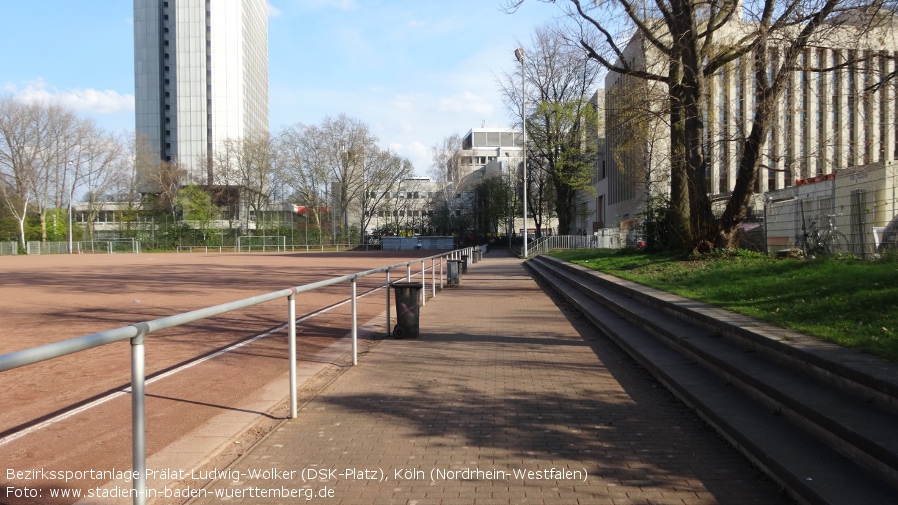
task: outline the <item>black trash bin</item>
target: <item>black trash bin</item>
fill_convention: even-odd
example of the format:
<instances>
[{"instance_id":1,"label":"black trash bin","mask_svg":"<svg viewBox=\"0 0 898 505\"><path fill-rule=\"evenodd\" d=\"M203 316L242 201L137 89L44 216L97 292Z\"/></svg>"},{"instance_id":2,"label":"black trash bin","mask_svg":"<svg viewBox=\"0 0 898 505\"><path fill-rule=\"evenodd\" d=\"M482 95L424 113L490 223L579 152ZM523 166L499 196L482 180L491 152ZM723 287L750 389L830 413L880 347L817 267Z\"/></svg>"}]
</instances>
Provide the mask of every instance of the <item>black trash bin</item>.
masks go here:
<instances>
[{"instance_id":1,"label":"black trash bin","mask_svg":"<svg viewBox=\"0 0 898 505\"><path fill-rule=\"evenodd\" d=\"M462 255L461 256L461 273L463 274L467 274L468 272L468 255L464 254Z\"/></svg>"},{"instance_id":2,"label":"black trash bin","mask_svg":"<svg viewBox=\"0 0 898 505\"><path fill-rule=\"evenodd\" d=\"M461 268L460 266L461 260L456 260L447 260L447 284L450 286L457 286L460 284L461 272L460 273Z\"/></svg>"},{"instance_id":3,"label":"black trash bin","mask_svg":"<svg viewBox=\"0 0 898 505\"><path fill-rule=\"evenodd\" d=\"M398 339L405 338L415 338L419 336L419 302L420 291L423 287L423 283L409 282L392 282L395 294L395 302L397 318L397 323L393 330L393 336Z\"/></svg>"}]
</instances>

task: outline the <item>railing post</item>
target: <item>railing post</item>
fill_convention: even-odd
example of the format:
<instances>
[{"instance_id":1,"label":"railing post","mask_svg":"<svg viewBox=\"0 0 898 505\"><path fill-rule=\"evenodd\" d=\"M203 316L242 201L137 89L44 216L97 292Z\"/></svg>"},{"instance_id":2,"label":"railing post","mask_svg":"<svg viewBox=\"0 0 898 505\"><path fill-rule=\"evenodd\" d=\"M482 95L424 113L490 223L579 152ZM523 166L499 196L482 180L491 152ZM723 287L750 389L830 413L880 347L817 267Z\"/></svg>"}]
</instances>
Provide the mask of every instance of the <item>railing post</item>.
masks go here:
<instances>
[{"instance_id":1,"label":"railing post","mask_svg":"<svg viewBox=\"0 0 898 505\"><path fill-rule=\"evenodd\" d=\"M407 282L411 282L411 262L408 262L406 266L407 266L407 275L406 280Z\"/></svg>"},{"instance_id":2,"label":"railing post","mask_svg":"<svg viewBox=\"0 0 898 505\"><path fill-rule=\"evenodd\" d=\"M289 354L289 375L290 397L290 417L293 419L297 418L297 390L296 367L296 295L294 289L292 294L288 296L288 332Z\"/></svg>"},{"instance_id":3,"label":"railing post","mask_svg":"<svg viewBox=\"0 0 898 505\"><path fill-rule=\"evenodd\" d=\"M386 333L387 337L391 336L391 320L390 313L391 309L390 296L390 271L388 268L386 271Z\"/></svg>"},{"instance_id":4,"label":"railing post","mask_svg":"<svg viewBox=\"0 0 898 505\"><path fill-rule=\"evenodd\" d=\"M353 365L357 365L358 357L358 349L357 340L358 334L357 311L357 280L354 276L351 281L351 303L352 325L352 357Z\"/></svg>"},{"instance_id":5,"label":"railing post","mask_svg":"<svg viewBox=\"0 0 898 505\"><path fill-rule=\"evenodd\" d=\"M425 260L422 259L421 264L422 264L421 271L421 277L422 285L421 294L421 298L420 302L422 307L425 306L426 298L426 275Z\"/></svg>"},{"instance_id":6,"label":"railing post","mask_svg":"<svg viewBox=\"0 0 898 505\"><path fill-rule=\"evenodd\" d=\"M146 421L145 398L145 337L149 330L148 323L138 323L133 325L139 333L130 340L131 346L131 383L132 411L132 465L133 473L132 488L134 492L133 505L146 505Z\"/></svg>"},{"instance_id":7,"label":"railing post","mask_svg":"<svg viewBox=\"0 0 898 505\"><path fill-rule=\"evenodd\" d=\"M432 291L432 295L434 298L436 294L435 273L435 258L431 257L431 269Z\"/></svg>"},{"instance_id":8,"label":"railing post","mask_svg":"<svg viewBox=\"0 0 898 505\"><path fill-rule=\"evenodd\" d=\"M444 290L444 259L447 258L443 255L441 255L440 258L440 290Z\"/></svg>"}]
</instances>

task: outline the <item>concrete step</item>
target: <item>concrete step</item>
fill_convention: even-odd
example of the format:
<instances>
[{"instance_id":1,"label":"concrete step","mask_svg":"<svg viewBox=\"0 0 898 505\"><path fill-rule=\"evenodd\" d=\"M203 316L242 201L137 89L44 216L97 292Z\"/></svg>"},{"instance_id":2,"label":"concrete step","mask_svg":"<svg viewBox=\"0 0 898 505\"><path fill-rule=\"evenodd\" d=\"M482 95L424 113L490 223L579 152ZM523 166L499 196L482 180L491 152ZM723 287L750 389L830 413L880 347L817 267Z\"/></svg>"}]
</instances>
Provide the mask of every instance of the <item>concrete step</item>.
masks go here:
<instances>
[{"instance_id":1,"label":"concrete step","mask_svg":"<svg viewBox=\"0 0 898 505\"><path fill-rule=\"evenodd\" d=\"M865 388L855 385L843 389L836 384L855 381L841 377L819 380L819 366L802 365L794 356L776 357L778 344L758 352L762 339L746 340L706 321L715 312L684 299L675 300L665 293L652 304L645 289L635 289L599 274L543 256L527 262L531 269L563 295L601 330L620 345L734 445L802 503L848 504L859 503L898 503L898 439L894 429L898 416L882 404L888 404L880 388L869 394L856 394ZM724 326L741 326L739 319L723 311ZM822 363L823 368L839 370L843 367ZM671 302L679 308L671 311Z\"/></svg>"}]
</instances>

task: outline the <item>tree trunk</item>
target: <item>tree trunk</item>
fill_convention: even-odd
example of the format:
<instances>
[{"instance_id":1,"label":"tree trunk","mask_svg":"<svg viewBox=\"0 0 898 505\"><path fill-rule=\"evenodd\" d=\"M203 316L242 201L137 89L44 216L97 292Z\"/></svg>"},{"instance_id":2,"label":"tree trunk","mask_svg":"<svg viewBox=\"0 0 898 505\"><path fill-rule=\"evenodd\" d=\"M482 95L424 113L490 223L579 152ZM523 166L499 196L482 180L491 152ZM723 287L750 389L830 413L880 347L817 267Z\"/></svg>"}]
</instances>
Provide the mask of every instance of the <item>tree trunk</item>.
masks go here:
<instances>
[{"instance_id":1,"label":"tree trunk","mask_svg":"<svg viewBox=\"0 0 898 505\"><path fill-rule=\"evenodd\" d=\"M39 216L41 232L41 241L45 243L47 242L47 228L46 211L42 211Z\"/></svg>"},{"instance_id":2,"label":"tree trunk","mask_svg":"<svg viewBox=\"0 0 898 505\"><path fill-rule=\"evenodd\" d=\"M670 122L671 138L670 167L671 191L670 200L673 207L670 211L669 230L669 239L671 248L677 250L685 249L688 245L688 238L691 234L690 201L687 180L686 161L684 148L686 132L682 102L682 65L677 61L672 61L669 73L670 79L669 91L670 95Z\"/></svg>"}]
</instances>

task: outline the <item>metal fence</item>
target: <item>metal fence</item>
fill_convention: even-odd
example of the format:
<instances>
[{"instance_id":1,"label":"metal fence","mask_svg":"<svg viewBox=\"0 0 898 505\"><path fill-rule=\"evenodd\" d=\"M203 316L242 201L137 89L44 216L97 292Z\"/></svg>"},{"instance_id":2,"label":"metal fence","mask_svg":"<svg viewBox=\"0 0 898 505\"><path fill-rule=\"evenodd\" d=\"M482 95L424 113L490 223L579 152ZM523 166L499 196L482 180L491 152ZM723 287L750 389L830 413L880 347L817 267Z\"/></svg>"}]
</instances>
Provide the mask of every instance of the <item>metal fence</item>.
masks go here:
<instances>
[{"instance_id":1,"label":"metal fence","mask_svg":"<svg viewBox=\"0 0 898 505\"><path fill-rule=\"evenodd\" d=\"M886 252L898 250L898 163L888 162L841 169L830 174L799 179L794 186L758 195L754 213L741 224L740 247L773 255L784 251L790 254L801 250L804 254L850 254L859 258L872 259ZM639 221L629 220L617 228L600 229L592 235L543 237L528 243L528 255L539 255L554 249L639 247L641 228Z\"/></svg>"},{"instance_id":2,"label":"metal fence","mask_svg":"<svg viewBox=\"0 0 898 505\"><path fill-rule=\"evenodd\" d=\"M381 237L381 247L385 250L414 250L418 249L427 250L452 250L455 245L455 241L454 237L448 236L415 236L411 237Z\"/></svg>"},{"instance_id":3,"label":"metal fence","mask_svg":"<svg viewBox=\"0 0 898 505\"><path fill-rule=\"evenodd\" d=\"M0 255L18 255L18 242L9 242L3 241L5 242L0 242Z\"/></svg>"},{"instance_id":4,"label":"metal fence","mask_svg":"<svg viewBox=\"0 0 898 505\"><path fill-rule=\"evenodd\" d=\"M528 243L528 255L533 256L544 254L556 249L570 249L593 248L618 249L628 246L635 246L638 234L635 228L626 229L618 228L603 228L590 235L561 235L542 237ZM515 248L519 256L521 253L519 248Z\"/></svg>"},{"instance_id":5,"label":"metal fence","mask_svg":"<svg viewBox=\"0 0 898 505\"><path fill-rule=\"evenodd\" d=\"M425 305L427 290L427 261L430 261L431 284L432 296L437 294L437 281L442 289L444 284L444 263L450 259L460 259L464 254L472 258L472 247L449 252L316 282L162 318L137 323L93 334L6 354L0 356L0 372L49 360L123 340L130 340L131 346L132 448L132 470L137 477L132 483L134 505L146 504L146 421L145 398L145 346L148 341L147 336L151 333L279 299L287 298L287 314L290 402L291 419L297 417L296 352L296 295L339 283L351 283L351 333L353 366L358 362L357 279L380 273L385 273L386 309L386 329L389 337L391 324L390 271L405 267L405 279L412 280L412 265L420 264L420 279L423 284L420 301L421 305ZM439 261L439 282L436 277L436 261Z\"/></svg>"}]
</instances>

